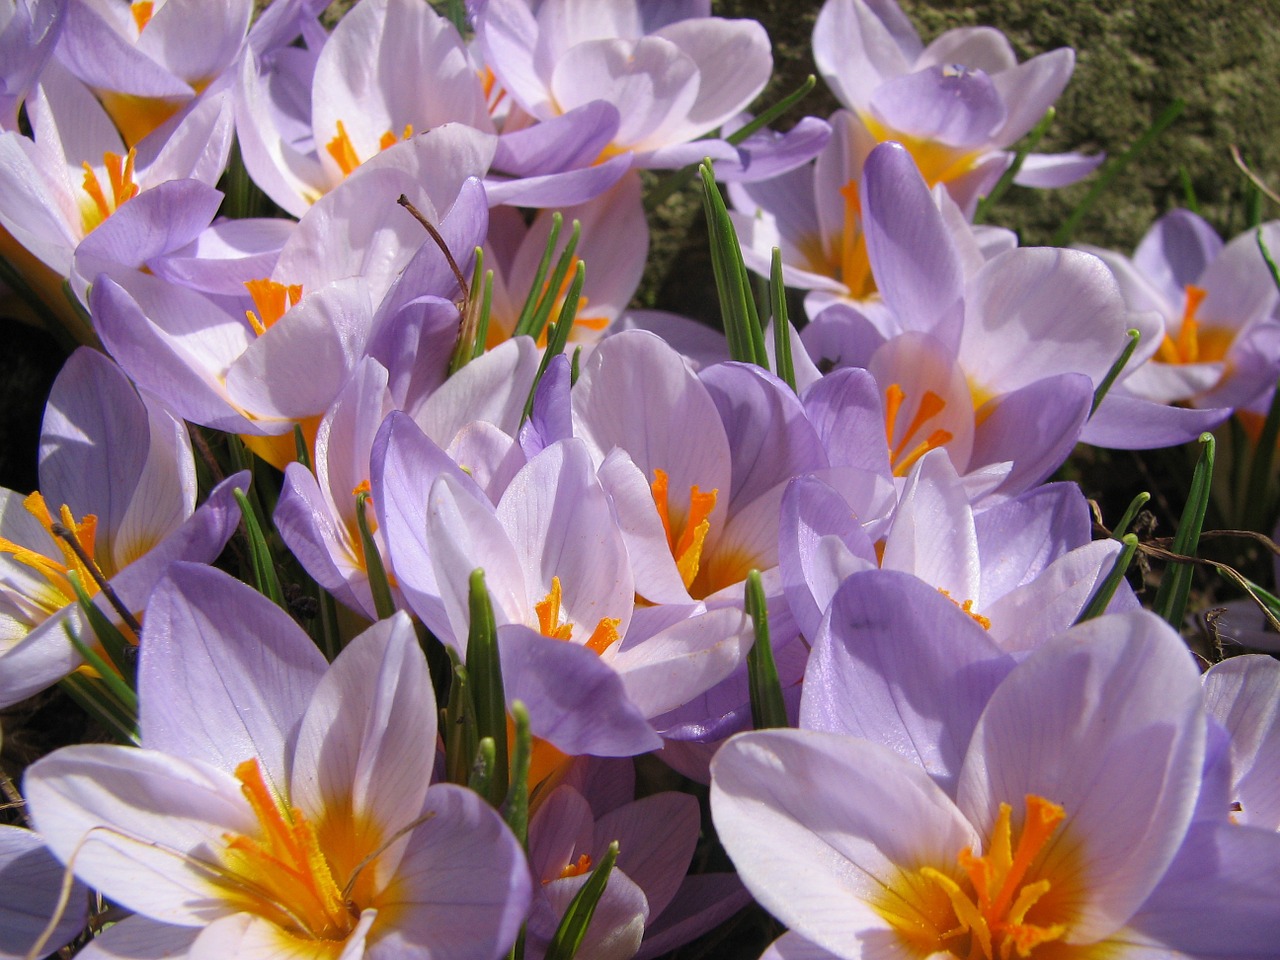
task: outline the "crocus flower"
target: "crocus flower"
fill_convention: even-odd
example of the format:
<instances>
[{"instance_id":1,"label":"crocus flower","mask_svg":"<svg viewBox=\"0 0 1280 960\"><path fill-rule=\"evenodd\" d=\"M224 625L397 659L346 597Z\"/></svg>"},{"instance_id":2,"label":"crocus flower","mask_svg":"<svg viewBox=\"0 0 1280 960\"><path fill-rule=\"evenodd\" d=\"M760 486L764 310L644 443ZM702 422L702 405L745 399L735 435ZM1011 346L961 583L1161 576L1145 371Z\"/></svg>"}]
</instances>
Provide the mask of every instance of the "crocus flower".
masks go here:
<instances>
[{"instance_id":1,"label":"crocus flower","mask_svg":"<svg viewBox=\"0 0 1280 960\"><path fill-rule=\"evenodd\" d=\"M930 585L985 628L998 646L1011 652L1023 652L1072 625L1121 549L1118 540L1092 540L1088 506L1078 488L1069 484L1046 485L977 512L945 452L937 449L926 454L908 474L886 532L873 542L846 499L814 476L794 479L783 500L780 556L789 605L803 633L813 639L832 596L851 572L879 569L910 573ZM1130 590L1123 584L1112 602L1113 611L1138 606Z\"/></svg>"},{"instance_id":2,"label":"crocus flower","mask_svg":"<svg viewBox=\"0 0 1280 960\"><path fill-rule=\"evenodd\" d=\"M603 161L629 151L636 166L662 168L682 166L708 157L737 160L737 152L723 140L690 142L734 117L760 92L773 69L768 37L758 22L712 18L706 0L684 0L655 7L633 1L604 4L567 0L551 0L531 7L523 0L487 0L476 16L477 38L486 63L518 106L533 118L547 122L599 99L611 104L620 116L617 131L599 156Z\"/></svg>"},{"instance_id":3,"label":"crocus flower","mask_svg":"<svg viewBox=\"0 0 1280 960\"><path fill-rule=\"evenodd\" d=\"M868 256L892 323L890 330L840 303L827 308L805 332L812 359L820 365L863 367L871 373L880 396L892 474L903 477L926 451L943 445L976 499L983 494L1015 495L1045 478L1069 454L1089 413L1094 391L1125 345L1125 330L1136 324L1150 329L1152 316L1131 313L1105 265L1087 254L1052 248L1020 248L1004 251L970 273L908 152L899 144L882 144L866 160L862 190Z\"/></svg>"},{"instance_id":4,"label":"crocus flower","mask_svg":"<svg viewBox=\"0 0 1280 960\"><path fill-rule=\"evenodd\" d=\"M1274 385L1280 370L1280 296L1260 251L1257 231L1250 230L1225 245L1202 217L1177 209L1158 220L1142 239L1132 258L1094 247L1087 247L1111 268L1131 309L1156 313L1163 325L1142 341L1084 437L1103 446L1142 448L1185 442L1224 419L1230 410L1255 403ZM1263 242L1272 250L1280 249L1280 220L1263 225Z\"/></svg>"},{"instance_id":5,"label":"crocus flower","mask_svg":"<svg viewBox=\"0 0 1280 960\"><path fill-rule=\"evenodd\" d=\"M356 167L393 144L451 121L493 133L481 85L454 26L428 5L410 0L363 0L342 18L311 63L305 91L308 116L298 118L294 104L274 100L290 89L249 56L242 66L236 98L236 121L246 168L265 192L284 209L300 218L317 199L343 181ZM296 70L301 49L295 56L274 61L272 71ZM300 120L309 127L299 131Z\"/></svg>"},{"instance_id":6,"label":"crocus flower","mask_svg":"<svg viewBox=\"0 0 1280 960\"><path fill-rule=\"evenodd\" d=\"M612 841L619 844L618 858L579 951L595 960L627 960L633 956L656 957L691 939L736 911L747 899L730 874L707 874L685 879L699 831L698 805L691 795L664 791L603 811L594 809L585 796L566 784L548 795L530 822L530 867L537 882L526 935L526 956L541 958L566 908ZM687 879L703 880L699 909L685 912L682 900L697 896ZM666 914L683 914L680 924L661 923Z\"/></svg>"},{"instance_id":7,"label":"crocus flower","mask_svg":"<svg viewBox=\"0 0 1280 960\"><path fill-rule=\"evenodd\" d=\"M56 309L66 305L60 282L70 276L78 296L97 273L74 280L72 259L81 242L98 232L93 258L100 270L122 265L131 270L144 266L146 258L184 246L211 222L222 196L212 187L221 175L232 140L231 104L225 95L212 96L128 149L91 92L55 60L47 65L27 105L35 140L9 130L0 135L0 248L20 265L46 301Z\"/></svg>"},{"instance_id":8,"label":"crocus flower","mask_svg":"<svg viewBox=\"0 0 1280 960\"><path fill-rule=\"evenodd\" d=\"M436 752L436 707L427 665L407 616L400 614L356 636L331 667L288 616L250 588L210 568L182 565L158 588L152 602L139 669L143 748L85 745L60 750L29 767L24 783L30 808L55 854L89 884L135 912L100 940L101 955L121 956L145 943L154 950L178 940L177 956L359 958L399 957L498 958L512 945L529 900L529 876L520 846L496 812L473 792L451 785L429 786ZM215 673L218 685L197 681Z\"/></svg>"},{"instance_id":9,"label":"crocus flower","mask_svg":"<svg viewBox=\"0 0 1280 960\"><path fill-rule=\"evenodd\" d=\"M27 496L0 488L0 686L0 704L15 704L83 665L83 660L62 631L69 626L90 646L93 638L80 611L68 577L74 570L85 589L109 617L117 617L100 592L93 571L106 580L130 613L142 610L153 587L173 560L213 561L240 522L232 489L249 489L247 472L225 479L197 509L195 468L185 424L154 398L138 393L119 368L97 352L84 348L71 355L54 384L43 422L39 471L40 490ZM65 529L69 537L55 537L55 523Z\"/></svg>"},{"instance_id":10,"label":"crocus flower","mask_svg":"<svg viewBox=\"0 0 1280 960\"><path fill-rule=\"evenodd\" d=\"M725 744L713 763L712 809L717 828L744 881L760 901L792 930L771 948L770 957L961 956L1151 956L1128 924L1164 878L1185 839L1200 789L1205 746L1205 720L1195 665L1178 636L1149 612L1100 618L1049 641L1012 670L988 695L973 684L933 688L928 701L899 700L900 707L927 718L945 713L950 721L942 735L960 759L953 784L945 789L918 764L882 744L841 734L805 730L744 733Z\"/></svg>"},{"instance_id":11,"label":"crocus flower","mask_svg":"<svg viewBox=\"0 0 1280 960\"><path fill-rule=\"evenodd\" d=\"M232 0L212 4L196 0L140 0L131 4L115 0L69 0L63 35L56 52L59 61L89 87L93 88L128 146L135 145L196 98L234 63L242 48L253 10L251 0Z\"/></svg>"},{"instance_id":12,"label":"crocus flower","mask_svg":"<svg viewBox=\"0 0 1280 960\"><path fill-rule=\"evenodd\" d=\"M456 284L433 244L420 259L414 256L428 239L421 227L395 200L403 192L461 249L471 249L483 232L487 210L480 187L466 178L483 169L490 142L475 130L455 124L437 129L385 151L316 203L288 237L271 276L250 283L239 312L218 300L146 275L96 282L90 299L98 330L109 351L139 384L163 397L188 421L243 434L254 451L280 467L293 459L292 428L298 422L308 438L368 348L383 316L392 316L417 294L449 295ZM412 265L412 280L426 285L410 294L394 285ZM333 243L334 230L343 232L344 243Z\"/></svg>"},{"instance_id":13,"label":"crocus flower","mask_svg":"<svg viewBox=\"0 0 1280 960\"><path fill-rule=\"evenodd\" d=\"M1064 47L1019 64L1007 38L989 26L948 30L926 47L894 0L828 0L820 11L813 33L814 56L822 77L856 121L857 156L864 159L878 142L897 141L907 145L930 186L943 182L957 203L969 213L1013 160L1007 148L1028 132L1060 95L1074 68L1074 52ZM1094 170L1103 157L1028 155L1016 182L1029 186L1063 186Z\"/></svg>"}]
</instances>

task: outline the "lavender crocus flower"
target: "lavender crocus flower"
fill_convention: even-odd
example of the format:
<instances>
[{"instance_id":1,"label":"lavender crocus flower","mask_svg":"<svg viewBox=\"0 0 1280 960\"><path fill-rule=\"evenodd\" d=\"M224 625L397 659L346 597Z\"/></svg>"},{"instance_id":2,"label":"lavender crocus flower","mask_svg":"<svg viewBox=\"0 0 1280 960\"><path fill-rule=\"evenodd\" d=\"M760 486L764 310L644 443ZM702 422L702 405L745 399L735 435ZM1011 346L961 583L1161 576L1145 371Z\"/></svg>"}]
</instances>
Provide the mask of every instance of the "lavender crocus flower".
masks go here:
<instances>
[{"instance_id":1,"label":"lavender crocus flower","mask_svg":"<svg viewBox=\"0 0 1280 960\"><path fill-rule=\"evenodd\" d=\"M1188 211L1176 210L1159 219L1144 236L1132 258L1094 247L1087 247L1111 268L1131 309L1152 312L1159 317L1162 326L1146 335L1117 383L1084 432L1084 440L1103 446L1142 448L1183 443L1222 421L1233 408L1261 405L1263 410L1280 370L1280 298L1260 250L1257 232L1250 230L1225 245L1205 220ZM1262 226L1262 240L1272 251L1280 249L1280 220Z\"/></svg>"},{"instance_id":2,"label":"lavender crocus flower","mask_svg":"<svg viewBox=\"0 0 1280 960\"><path fill-rule=\"evenodd\" d=\"M138 949L170 949L169 956L394 958L408 955L495 960L512 945L529 900L529 874L522 851L500 816L475 793L452 785L429 785L436 754L436 708L426 662L405 614L375 625L353 640L331 666L286 614L248 587L210 568L178 565L152 598L139 669L143 749L85 744L57 751L28 768L24 783L30 808L55 854L85 881L135 913L95 941L97 956L137 956Z\"/></svg>"},{"instance_id":3,"label":"lavender crocus flower","mask_svg":"<svg viewBox=\"0 0 1280 960\"><path fill-rule=\"evenodd\" d=\"M880 395L891 471L902 477L926 451L943 445L974 497L1015 495L1045 478L1069 454L1089 413L1094 390L1125 345L1125 330L1136 323L1151 328L1153 317L1130 313L1113 278L1099 259L1079 252L1052 248L1019 248L1005 251L970 272L905 147L883 143L868 157L861 190L868 256L892 324L888 329L842 304L827 308L804 334L814 362L867 368Z\"/></svg>"},{"instance_id":4,"label":"lavender crocus flower","mask_svg":"<svg viewBox=\"0 0 1280 960\"><path fill-rule=\"evenodd\" d=\"M571 0L551 0L532 8L523 0L488 0L476 14L477 37L486 63L524 113L545 122L600 99L617 109L618 130L599 156L606 160L628 152L636 166L655 168L679 167L709 157L738 161L737 152L725 141L694 140L738 114L763 87L773 69L768 38L758 22L712 18L707 0L687 0L655 6L633 1L604 4Z\"/></svg>"},{"instance_id":5,"label":"lavender crocus flower","mask_svg":"<svg viewBox=\"0 0 1280 960\"><path fill-rule=\"evenodd\" d=\"M1100 618L1045 643L995 685L975 685L976 671L962 671L966 683L933 688L927 700L909 700L914 681L899 691L898 706L941 730L939 741L956 761L953 780L943 787L922 765L878 743L842 734L804 730L745 733L725 744L713 763L712 809L717 828L747 885L762 903L792 929L767 954L772 958L949 955L992 958L1013 956L1178 956L1196 934L1166 923L1157 936L1141 930L1148 897L1207 896L1217 903L1211 869L1183 870L1181 857L1201 787L1206 728L1196 669L1181 640L1152 614L1139 612ZM1275 929L1275 909L1258 913L1256 929L1204 931L1254 945L1238 955L1256 956ZM1239 866L1249 876L1275 859L1269 848Z\"/></svg>"},{"instance_id":6,"label":"lavender crocus flower","mask_svg":"<svg viewBox=\"0 0 1280 960\"><path fill-rule=\"evenodd\" d=\"M67 576L75 570L83 586L109 617L118 617L102 595L82 552L131 613L141 611L152 588L173 560L212 561L217 557L240 521L232 489L248 489L249 475L243 472L223 481L197 509L195 468L185 424L152 397L138 393L119 368L98 353L84 347L71 356L55 382L43 422L39 470L40 490L26 497L0 488L0 704L15 704L83 665L83 661L63 632L68 625L85 642L93 640ZM75 542L53 536L54 523L60 523Z\"/></svg>"},{"instance_id":7,"label":"lavender crocus flower","mask_svg":"<svg viewBox=\"0 0 1280 960\"><path fill-rule=\"evenodd\" d=\"M236 61L245 40L254 5L248 0L231 0L212 4L197 0L164 0L128 4L111 0L69 0L63 35L55 53L60 63L96 92L129 147L136 144L198 98Z\"/></svg>"},{"instance_id":8,"label":"lavender crocus flower","mask_svg":"<svg viewBox=\"0 0 1280 960\"><path fill-rule=\"evenodd\" d=\"M898 141L907 145L930 186L943 182L960 207L971 213L980 195L988 191L1013 159L1007 148L1028 132L1060 95L1074 68L1074 52L1064 47L1019 64L1007 38L989 26L949 30L925 47L911 24L893 0L827 0L818 16L813 35L814 56L822 77L856 122L859 161L879 142ZM1074 182L1097 167L1103 156L1028 155L1016 181L1026 186L1061 186Z\"/></svg>"}]
</instances>

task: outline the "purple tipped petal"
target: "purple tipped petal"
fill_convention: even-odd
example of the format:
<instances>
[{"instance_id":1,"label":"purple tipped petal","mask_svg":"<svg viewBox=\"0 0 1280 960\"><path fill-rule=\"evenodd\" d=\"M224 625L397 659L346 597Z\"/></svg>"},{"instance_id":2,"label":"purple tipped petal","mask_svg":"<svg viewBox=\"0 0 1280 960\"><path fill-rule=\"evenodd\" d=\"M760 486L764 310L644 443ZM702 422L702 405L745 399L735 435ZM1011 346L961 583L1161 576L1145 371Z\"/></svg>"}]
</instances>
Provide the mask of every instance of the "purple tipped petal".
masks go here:
<instances>
[{"instance_id":1,"label":"purple tipped petal","mask_svg":"<svg viewBox=\"0 0 1280 960\"><path fill-rule=\"evenodd\" d=\"M863 171L864 221L868 252L879 289L904 329L931 332L950 341L959 334L949 328L960 322L963 306L964 275L949 231L909 152L899 144L879 145L868 157Z\"/></svg>"},{"instance_id":2,"label":"purple tipped petal","mask_svg":"<svg viewBox=\"0 0 1280 960\"><path fill-rule=\"evenodd\" d=\"M660 748L661 739L627 696L621 679L596 653L579 644L546 637L524 626L512 625L499 630L504 683L508 702L521 699L529 710L532 733L570 755L631 756Z\"/></svg>"},{"instance_id":3,"label":"purple tipped petal","mask_svg":"<svg viewBox=\"0 0 1280 960\"><path fill-rule=\"evenodd\" d=\"M948 65L932 67L892 79L876 88L869 101L870 112L884 125L918 138L957 147L975 147L987 143L1005 123L1007 116L1005 105L991 78L981 69Z\"/></svg>"},{"instance_id":4,"label":"purple tipped petal","mask_svg":"<svg viewBox=\"0 0 1280 960\"><path fill-rule=\"evenodd\" d=\"M849 734L884 744L947 786L958 776L972 732L990 696L1013 665L983 629L938 590L910 575L875 570L852 575L836 594L807 667L800 716L801 728Z\"/></svg>"},{"instance_id":5,"label":"purple tipped petal","mask_svg":"<svg viewBox=\"0 0 1280 960\"><path fill-rule=\"evenodd\" d=\"M140 723L144 744L149 748L211 764L229 773L249 757L260 757L270 780L283 792L287 789L289 762L298 725L327 664L315 645L282 610L248 586L213 568L180 563L157 588L148 607L139 669ZM209 677L218 677L218 684L208 684Z\"/></svg>"}]
</instances>

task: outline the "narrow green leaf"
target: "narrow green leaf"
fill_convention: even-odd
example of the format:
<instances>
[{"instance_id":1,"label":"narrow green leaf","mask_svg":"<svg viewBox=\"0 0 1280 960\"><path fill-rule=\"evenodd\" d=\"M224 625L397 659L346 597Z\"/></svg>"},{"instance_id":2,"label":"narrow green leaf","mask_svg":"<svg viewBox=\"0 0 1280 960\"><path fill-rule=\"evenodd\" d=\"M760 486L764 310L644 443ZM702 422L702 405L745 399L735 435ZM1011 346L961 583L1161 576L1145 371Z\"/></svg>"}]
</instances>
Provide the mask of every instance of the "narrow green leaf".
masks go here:
<instances>
[{"instance_id":1,"label":"narrow green leaf","mask_svg":"<svg viewBox=\"0 0 1280 960\"><path fill-rule=\"evenodd\" d=\"M708 160L699 167L703 189L704 211L708 226L712 264L731 359L755 364L769 370L768 358L764 348L763 334L738 240Z\"/></svg>"},{"instance_id":2,"label":"narrow green leaf","mask_svg":"<svg viewBox=\"0 0 1280 960\"><path fill-rule=\"evenodd\" d=\"M472 763L468 784L469 788L481 796L486 797L490 795L496 763L496 747L493 739L487 736L480 739L476 753Z\"/></svg>"},{"instance_id":3,"label":"narrow green leaf","mask_svg":"<svg viewBox=\"0 0 1280 960\"><path fill-rule=\"evenodd\" d=\"M316 584L315 586L318 611L315 621L313 638L328 661L332 663L341 649L341 644L336 603L333 597L328 591Z\"/></svg>"},{"instance_id":4,"label":"narrow green leaf","mask_svg":"<svg viewBox=\"0 0 1280 960\"><path fill-rule=\"evenodd\" d=\"M495 743L495 766L487 799L497 809L505 800L508 788L508 742L506 702L496 639L496 627L491 603L482 570L478 569L471 574L469 603L470 617L466 664L475 711L477 734L480 739L490 737Z\"/></svg>"},{"instance_id":5,"label":"narrow green leaf","mask_svg":"<svg viewBox=\"0 0 1280 960\"><path fill-rule=\"evenodd\" d=\"M1140 332L1136 329L1129 329L1126 333L1127 343L1095 391L1090 412L1090 417L1094 414L1114 383L1130 360L1140 340Z\"/></svg>"},{"instance_id":6,"label":"narrow green leaf","mask_svg":"<svg viewBox=\"0 0 1280 960\"><path fill-rule=\"evenodd\" d=\"M1137 550L1138 540L1136 534L1127 534L1122 537L1123 548L1116 558L1109 572L1084 607L1075 622L1079 624L1101 615L1106 609L1123 579Z\"/></svg>"},{"instance_id":7,"label":"narrow green leaf","mask_svg":"<svg viewBox=\"0 0 1280 960\"><path fill-rule=\"evenodd\" d=\"M92 600L81 582L78 571L68 571L67 578L72 587L78 602L109 661L131 691L136 690L136 669L137 647L127 639Z\"/></svg>"},{"instance_id":8,"label":"narrow green leaf","mask_svg":"<svg viewBox=\"0 0 1280 960\"><path fill-rule=\"evenodd\" d=\"M984 222L994 204L999 201L1011 185L1022 167L1027 157L1035 148L1048 131L1055 117L1055 108L1050 106L1043 117L1019 144L1012 162L987 195L981 198L975 212L973 222L978 225Z\"/></svg>"},{"instance_id":9,"label":"narrow green leaf","mask_svg":"<svg viewBox=\"0 0 1280 960\"><path fill-rule=\"evenodd\" d=\"M506 822L522 846L527 846L527 837L529 810L529 788L528 779L531 761L532 739L528 710L522 702L517 700L512 702L510 710L514 728L514 738L511 763L511 781L504 806Z\"/></svg>"},{"instance_id":10,"label":"narrow green leaf","mask_svg":"<svg viewBox=\"0 0 1280 960\"><path fill-rule=\"evenodd\" d=\"M770 283L769 287L774 337L774 348L776 373L793 391L797 390L790 334L791 328L786 300L786 292L782 277L781 249L773 246L772 251Z\"/></svg>"},{"instance_id":11,"label":"narrow green leaf","mask_svg":"<svg viewBox=\"0 0 1280 960\"><path fill-rule=\"evenodd\" d=\"M1080 203L1072 212L1050 241L1051 246L1067 247L1080 223L1115 180L1133 160L1145 151L1183 111L1186 102L1176 98L1156 119L1134 144L1118 156L1107 162L1092 187Z\"/></svg>"},{"instance_id":12,"label":"narrow green leaf","mask_svg":"<svg viewBox=\"0 0 1280 960\"><path fill-rule=\"evenodd\" d=\"M255 512L245 492L236 487L233 494L241 510L250 549L250 559L255 588L283 609L287 610L271 553Z\"/></svg>"},{"instance_id":13,"label":"narrow green leaf","mask_svg":"<svg viewBox=\"0 0 1280 960\"><path fill-rule=\"evenodd\" d=\"M1258 227L1255 234L1258 247L1271 276L1275 286L1280 290L1280 270L1274 257L1265 241L1264 233L1262 228Z\"/></svg>"},{"instance_id":14,"label":"narrow green leaf","mask_svg":"<svg viewBox=\"0 0 1280 960\"><path fill-rule=\"evenodd\" d=\"M755 635L754 642L748 654L748 675L754 729L788 726L788 722L779 679L773 656L769 631L766 599L759 570L752 570L748 575L745 588L745 608L753 623Z\"/></svg>"},{"instance_id":15,"label":"narrow green leaf","mask_svg":"<svg viewBox=\"0 0 1280 960\"><path fill-rule=\"evenodd\" d=\"M574 220L571 226L571 233L546 286L530 290L530 296L538 296L537 305L526 328L517 327L512 335L528 335L536 340L540 338L546 327L559 292L563 288L570 269L574 266L576 250L581 234L580 221Z\"/></svg>"},{"instance_id":16,"label":"narrow green leaf","mask_svg":"<svg viewBox=\"0 0 1280 960\"><path fill-rule=\"evenodd\" d=\"M1180 165L1179 170L1179 175L1184 194L1185 206L1193 213L1199 214L1199 205L1190 173L1185 165Z\"/></svg>"},{"instance_id":17,"label":"narrow green leaf","mask_svg":"<svg viewBox=\"0 0 1280 960\"><path fill-rule=\"evenodd\" d=\"M313 470L312 465L310 451L300 423L295 423L293 429L293 436L295 447L295 460L309 471Z\"/></svg>"},{"instance_id":18,"label":"narrow green leaf","mask_svg":"<svg viewBox=\"0 0 1280 960\"><path fill-rule=\"evenodd\" d=\"M370 495L367 491L362 490L357 496L356 509L356 518L364 556L365 565L376 613L380 619L387 619L395 613L395 606L385 568L376 542L368 522L367 511Z\"/></svg>"},{"instance_id":19,"label":"narrow green leaf","mask_svg":"<svg viewBox=\"0 0 1280 960\"><path fill-rule=\"evenodd\" d=\"M582 352L582 347L578 345L575 349L571 359L571 387L577 383L580 373L580 363Z\"/></svg>"},{"instance_id":20,"label":"narrow green leaf","mask_svg":"<svg viewBox=\"0 0 1280 960\"><path fill-rule=\"evenodd\" d=\"M557 210L552 216L551 225L546 245L533 279L530 290L513 329L513 335L530 335L526 332L532 325L534 312L538 303L563 224L563 215Z\"/></svg>"},{"instance_id":21,"label":"narrow green leaf","mask_svg":"<svg viewBox=\"0 0 1280 960\"><path fill-rule=\"evenodd\" d=\"M1201 452L1195 468L1187 502L1173 541L1172 552L1184 556L1195 556L1209 499L1214 462L1215 440L1211 434L1205 433L1200 436ZM1194 570L1191 563L1173 562L1167 566L1152 606L1153 611L1170 623L1176 630L1180 630L1184 617Z\"/></svg>"},{"instance_id":22,"label":"narrow green leaf","mask_svg":"<svg viewBox=\"0 0 1280 960\"><path fill-rule=\"evenodd\" d=\"M448 375L451 376L473 359L476 355L482 298L477 298L473 292L480 290L483 285L486 274L484 270L484 249L476 246L472 275L465 298L461 305L459 332L448 364ZM482 340L479 351L483 352Z\"/></svg>"},{"instance_id":23,"label":"narrow green leaf","mask_svg":"<svg viewBox=\"0 0 1280 960\"><path fill-rule=\"evenodd\" d=\"M486 270L484 275L480 305L471 357L473 360L482 355L485 351L488 340L492 303L494 275L494 270Z\"/></svg>"},{"instance_id":24,"label":"narrow green leaf","mask_svg":"<svg viewBox=\"0 0 1280 960\"><path fill-rule=\"evenodd\" d=\"M451 682L442 725L446 759L446 777L450 783L466 785L470 778L470 766L478 750L479 740L476 730L474 707L467 670L456 652L451 648L446 648L452 665Z\"/></svg>"},{"instance_id":25,"label":"narrow green leaf","mask_svg":"<svg viewBox=\"0 0 1280 960\"><path fill-rule=\"evenodd\" d=\"M605 890L609 875L615 865L619 850L618 842L614 841L586 882L571 901L546 951L545 960L573 960L583 940L600 898Z\"/></svg>"},{"instance_id":26,"label":"narrow green leaf","mask_svg":"<svg viewBox=\"0 0 1280 960\"><path fill-rule=\"evenodd\" d=\"M65 692L91 717L113 736L121 744L140 745L140 737L137 730L136 711L131 711L101 686L80 673L72 673L59 681L59 687Z\"/></svg>"},{"instance_id":27,"label":"narrow green leaf","mask_svg":"<svg viewBox=\"0 0 1280 960\"><path fill-rule=\"evenodd\" d=\"M1112 532L1112 537L1121 540L1138 513L1150 499L1150 493L1144 491L1138 493L1133 499Z\"/></svg>"},{"instance_id":28,"label":"narrow green leaf","mask_svg":"<svg viewBox=\"0 0 1280 960\"><path fill-rule=\"evenodd\" d=\"M579 260L575 274L557 320L549 329L547 346L544 352L527 396L521 419L521 425L531 416L537 389L552 359L564 351L575 320L585 275L585 264Z\"/></svg>"}]
</instances>

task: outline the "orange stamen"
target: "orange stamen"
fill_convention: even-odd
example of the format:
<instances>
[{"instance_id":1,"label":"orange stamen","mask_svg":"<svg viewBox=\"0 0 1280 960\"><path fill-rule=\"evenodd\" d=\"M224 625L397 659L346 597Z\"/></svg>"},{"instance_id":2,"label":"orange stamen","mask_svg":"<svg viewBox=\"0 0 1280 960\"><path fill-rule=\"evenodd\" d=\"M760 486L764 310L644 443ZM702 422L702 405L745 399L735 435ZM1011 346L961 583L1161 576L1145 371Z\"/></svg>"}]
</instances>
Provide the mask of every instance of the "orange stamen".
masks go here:
<instances>
[{"instance_id":1,"label":"orange stamen","mask_svg":"<svg viewBox=\"0 0 1280 960\"><path fill-rule=\"evenodd\" d=\"M1186 296L1183 316L1176 339L1166 334L1157 353L1157 359L1167 363L1194 363L1199 361L1201 352L1200 334L1200 324L1196 317L1197 311L1207 294L1206 290L1194 285L1186 285L1185 290Z\"/></svg>"},{"instance_id":2,"label":"orange stamen","mask_svg":"<svg viewBox=\"0 0 1280 960\"><path fill-rule=\"evenodd\" d=\"M583 854L578 857L577 862L566 865L560 873L560 879L581 876L589 872L592 868L592 858L587 854Z\"/></svg>"},{"instance_id":3,"label":"orange stamen","mask_svg":"<svg viewBox=\"0 0 1280 960\"><path fill-rule=\"evenodd\" d=\"M974 603L973 599L967 599L962 602L955 600L947 589L939 588L939 592L959 608L972 619L986 630L990 629L991 622L989 618L977 613L973 611Z\"/></svg>"},{"instance_id":4,"label":"orange stamen","mask_svg":"<svg viewBox=\"0 0 1280 960\"><path fill-rule=\"evenodd\" d=\"M535 611L538 618L540 632L545 636L561 640L572 640L573 622L560 622L561 614L562 588L558 576L553 576L550 591L544 599L535 604ZM621 620L616 618L602 618L584 645L599 655L620 638L618 630Z\"/></svg>"},{"instance_id":5,"label":"orange stamen","mask_svg":"<svg viewBox=\"0 0 1280 960\"><path fill-rule=\"evenodd\" d=\"M571 639L573 625L569 623L560 624L562 592L559 577L552 577L551 590L545 598L535 604L535 611L538 618L540 632L545 636L556 639L565 640Z\"/></svg>"},{"instance_id":6,"label":"orange stamen","mask_svg":"<svg viewBox=\"0 0 1280 960\"><path fill-rule=\"evenodd\" d=\"M710 527L709 518L717 502L718 488L703 493L696 484L691 487L689 512L677 536L668 498L668 477L664 470L655 469L651 490L666 536L671 552L686 588L692 585L700 567L702 552Z\"/></svg>"},{"instance_id":7,"label":"orange stamen","mask_svg":"<svg viewBox=\"0 0 1280 960\"><path fill-rule=\"evenodd\" d=\"M340 940L350 933L356 918L348 908L342 892L320 847L316 831L300 812L277 797L266 784L257 758L248 759L237 766L234 773L260 827L257 837L228 834L223 855L232 877L223 881L229 893L249 911L261 915L296 934L318 939Z\"/></svg>"},{"instance_id":8,"label":"orange stamen","mask_svg":"<svg viewBox=\"0 0 1280 960\"><path fill-rule=\"evenodd\" d=\"M258 311L246 311L246 318L257 335L261 335L284 315L287 310L298 303L302 294L302 285L287 285L263 278L244 282Z\"/></svg>"},{"instance_id":9,"label":"orange stamen","mask_svg":"<svg viewBox=\"0 0 1280 960\"><path fill-rule=\"evenodd\" d=\"M887 442L889 446L891 465L895 476L905 476L912 466L928 451L946 444L953 438L953 433L944 429L936 429L908 452L908 445L925 424L943 411L947 402L933 390L925 390L914 416L902 433L895 446L894 442L897 420L906 396L900 385L894 382L886 388L884 405Z\"/></svg>"},{"instance_id":10,"label":"orange stamen","mask_svg":"<svg viewBox=\"0 0 1280 960\"><path fill-rule=\"evenodd\" d=\"M131 13L139 34L143 31L150 21L153 15L154 9L154 5L153 0L136 0L136 2L132 3L130 9Z\"/></svg>"},{"instance_id":11,"label":"orange stamen","mask_svg":"<svg viewBox=\"0 0 1280 960\"><path fill-rule=\"evenodd\" d=\"M870 296L875 290L874 279L871 274L864 233L861 228L861 208L858 184L856 180L851 180L839 189L845 203L844 221L842 229L839 267L841 280L849 290L851 296L860 299Z\"/></svg>"},{"instance_id":12,"label":"orange stamen","mask_svg":"<svg viewBox=\"0 0 1280 960\"><path fill-rule=\"evenodd\" d=\"M86 234L112 214L123 204L137 195L140 190L133 179L136 150L131 147L124 157L109 151L104 153L103 160L110 190L110 197L104 190L96 174L87 162L82 163L84 174L82 185L93 206L81 214Z\"/></svg>"},{"instance_id":13,"label":"orange stamen","mask_svg":"<svg viewBox=\"0 0 1280 960\"><path fill-rule=\"evenodd\" d=\"M42 575L67 602L74 602L76 595L67 576L70 572L75 571L85 592L92 596L99 592L96 580L91 572L68 543L53 533L54 520L42 495L37 490L23 500L24 508L38 520L54 541L63 557L62 563L0 536L0 553L7 553ZM63 503L59 511L59 522L74 538L86 556L92 559L95 555L96 515L87 515L77 523L69 507Z\"/></svg>"},{"instance_id":14,"label":"orange stamen","mask_svg":"<svg viewBox=\"0 0 1280 960\"><path fill-rule=\"evenodd\" d=\"M380 137L379 144L380 150L385 150L389 148L402 140L409 140L413 135L413 128L412 124L406 124L402 137L397 138L393 131L388 130Z\"/></svg>"},{"instance_id":15,"label":"orange stamen","mask_svg":"<svg viewBox=\"0 0 1280 960\"><path fill-rule=\"evenodd\" d=\"M345 177L361 164L343 124L340 119L337 123L337 135L326 146L326 150L338 166Z\"/></svg>"}]
</instances>

